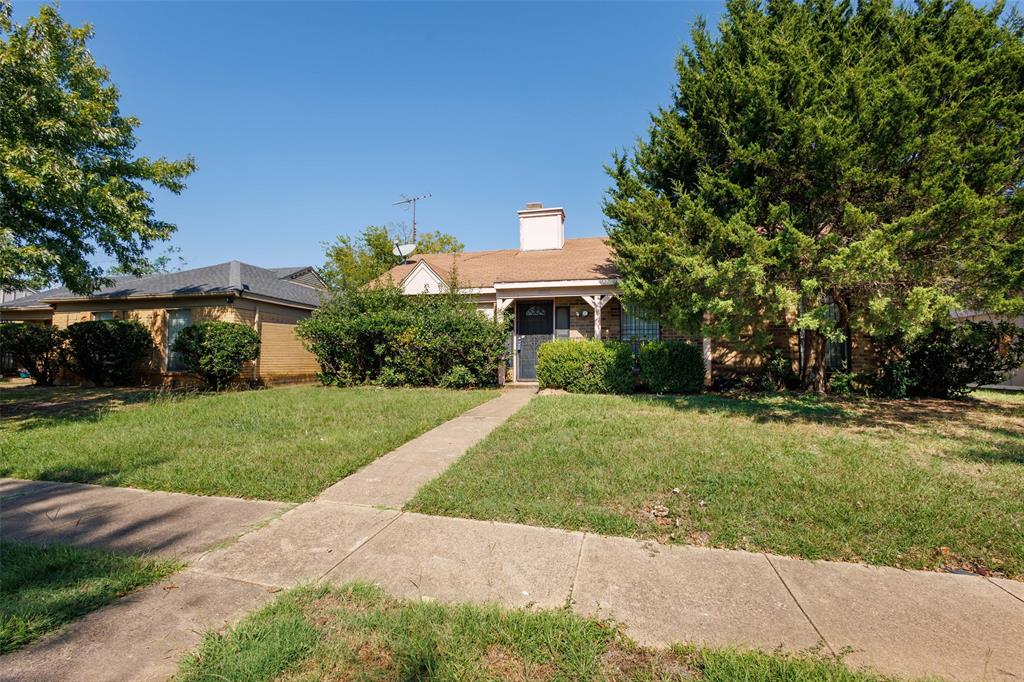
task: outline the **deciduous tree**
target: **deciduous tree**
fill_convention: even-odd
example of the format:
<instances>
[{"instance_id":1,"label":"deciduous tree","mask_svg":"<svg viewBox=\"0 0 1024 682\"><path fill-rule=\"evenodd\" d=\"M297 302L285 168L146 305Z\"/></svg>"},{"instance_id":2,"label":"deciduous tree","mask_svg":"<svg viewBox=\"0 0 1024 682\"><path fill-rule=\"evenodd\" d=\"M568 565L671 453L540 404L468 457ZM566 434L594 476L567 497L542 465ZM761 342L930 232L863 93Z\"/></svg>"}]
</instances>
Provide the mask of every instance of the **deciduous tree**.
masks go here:
<instances>
[{"instance_id":1,"label":"deciduous tree","mask_svg":"<svg viewBox=\"0 0 1024 682\"><path fill-rule=\"evenodd\" d=\"M93 33L91 26L72 27L61 18L55 8L45 5L22 25L13 21L9 2L0 0L0 275L0 286L18 288L59 281L77 293L89 293L107 281L102 269L88 259L98 251L113 257L125 272L139 273L144 267L146 250L155 242L166 239L176 227L156 217L148 185L179 193L196 166L190 157L180 161L136 156L138 119L120 112L118 90L110 81L108 70L97 64L86 46Z\"/></svg>"},{"instance_id":2,"label":"deciduous tree","mask_svg":"<svg viewBox=\"0 0 1024 682\"><path fill-rule=\"evenodd\" d=\"M393 254L397 243L406 243L409 238L403 226L387 226L367 226L359 237L354 238L348 235L339 236L334 242L326 245L326 262L321 271L328 284L336 289L354 288L359 287L377 278L403 260ZM420 233L416 242L416 253L459 253L465 246L453 236L440 231Z\"/></svg>"}]
</instances>

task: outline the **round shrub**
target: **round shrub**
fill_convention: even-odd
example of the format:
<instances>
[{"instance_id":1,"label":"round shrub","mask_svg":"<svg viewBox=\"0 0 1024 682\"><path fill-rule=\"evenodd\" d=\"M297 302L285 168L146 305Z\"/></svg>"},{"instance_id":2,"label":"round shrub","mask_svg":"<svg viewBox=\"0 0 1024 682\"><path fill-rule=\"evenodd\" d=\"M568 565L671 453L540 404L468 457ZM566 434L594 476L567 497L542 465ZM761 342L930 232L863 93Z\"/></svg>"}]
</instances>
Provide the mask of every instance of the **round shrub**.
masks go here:
<instances>
[{"instance_id":1,"label":"round shrub","mask_svg":"<svg viewBox=\"0 0 1024 682\"><path fill-rule=\"evenodd\" d=\"M555 340L542 344L538 350L537 369L538 382L542 388L558 388L577 393L628 393L634 390L633 355L630 345L616 341L584 340Z\"/></svg>"},{"instance_id":2,"label":"round shrub","mask_svg":"<svg viewBox=\"0 0 1024 682\"><path fill-rule=\"evenodd\" d=\"M319 360L322 383L341 385L371 383L385 386L404 385L465 387L495 385L498 379L498 369L506 359L508 332L504 323L485 318L467 297L454 294L427 296L407 296L394 286L352 291L336 297L297 325L297 333Z\"/></svg>"},{"instance_id":3,"label":"round shrub","mask_svg":"<svg viewBox=\"0 0 1024 682\"><path fill-rule=\"evenodd\" d=\"M100 386L129 384L137 380L141 363L150 357L154 347L151 333L138 321L112 320L95 320L72 324L66 329L68 366L74 372Z\"/></svg>"},{"instance_id":4,"label":"round shrub","mask_svg":"<svg viewBox=\"0 0 1024 682\"><path fill-rule=\"evenodd\" d=\"M960 398L972 391L974 386L1000 383L1015 369L1024 363L1024 329L1010 322L966 321L937 327L929 334L898 348L882 365L877 388L880 392L891 397L917 397Z\"/></svg>"},{"instance_id":5,"label":"round shrub","mask_svg":"<svg viewBox=\"0 0 1024 682\"><path fill-rule=\"evenodd\" d=\"M653 341L643 344L640 349L640 378L653 393L699 393L704 386L705 367L701 348L683 341L671 341Z\"/></svg>"},{"instance_id":6,"label":"round shrub","mask_svg":"<svg viewBox=\"0 0 1024 682\"><path fill-rule=\"evenodd\" d=\"M0 351L11 356L17 364L28 372L37 386L52 386L62 365L65 336L62 331L51 325L24 323L0 323Z\"/></svg>"},{"instance_id":7,"label":"round shrub","mask_svg":"<svg viewBox=\"0 0 1024 682\"><path fill-rule=\"evenodd\" d=\"M249 325L220 321L208 321L189 326L181 330L175 338L172 350L181 354L188 369L202 378L209 387L220 390L238 376L245 362L253 361L259 356L260 340L258 333Z\"/></svg>"}]
</instances>

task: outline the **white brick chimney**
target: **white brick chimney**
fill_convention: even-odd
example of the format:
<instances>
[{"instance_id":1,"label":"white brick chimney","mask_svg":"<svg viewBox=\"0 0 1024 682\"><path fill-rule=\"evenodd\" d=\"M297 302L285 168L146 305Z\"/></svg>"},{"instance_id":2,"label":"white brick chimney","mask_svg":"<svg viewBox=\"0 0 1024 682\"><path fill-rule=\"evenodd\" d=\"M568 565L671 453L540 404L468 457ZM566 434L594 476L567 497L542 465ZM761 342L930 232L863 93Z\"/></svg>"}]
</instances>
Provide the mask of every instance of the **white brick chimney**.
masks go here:
<instances>
[{"instance_id":1,"label":"white brick chimney","mask_svg":"<svg viewBox=\"0 0 1024 682\"><path fill-rule=\"evenodd\" d=\"M545 208L542 203L536 202L526 203L525 208L518 211L520 226L520 250L524 251L561 249L564 244L564 227L565 213L562 207Z\"/></svg>"}]
</instances>

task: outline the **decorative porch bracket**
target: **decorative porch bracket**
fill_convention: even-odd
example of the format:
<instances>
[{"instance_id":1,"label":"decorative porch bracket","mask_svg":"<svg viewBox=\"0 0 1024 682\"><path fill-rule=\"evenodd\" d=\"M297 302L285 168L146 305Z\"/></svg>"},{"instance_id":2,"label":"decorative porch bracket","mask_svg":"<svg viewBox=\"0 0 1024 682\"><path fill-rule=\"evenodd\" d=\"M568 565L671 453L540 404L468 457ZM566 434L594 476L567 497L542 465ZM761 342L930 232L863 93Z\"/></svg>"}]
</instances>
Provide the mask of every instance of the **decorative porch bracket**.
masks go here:
<instances>
[{"instance_id":1,"label":"decorative porch bracket","mask_svg":"<svg viewBox=\"0 0 1024 682\"><path fill-rule=\"evenodd\" d=\"M496 315L495 320L499 319L511 305L515 299L509 298L496 298Z\"/></svg>"},{"instance_id":2,"label":"decorative porch bracket","mask_svg":"<svg viewBox=\"0 0 1024 682\"><path fill-rule=\"evenodd\" d=\"M582 295L583 300L593 308L594 312L594 339L602 339L602 328L601 324L602 312L603 307L613 298L613 294L599 294L595 295Z\"/></svg>"}]
</instances>

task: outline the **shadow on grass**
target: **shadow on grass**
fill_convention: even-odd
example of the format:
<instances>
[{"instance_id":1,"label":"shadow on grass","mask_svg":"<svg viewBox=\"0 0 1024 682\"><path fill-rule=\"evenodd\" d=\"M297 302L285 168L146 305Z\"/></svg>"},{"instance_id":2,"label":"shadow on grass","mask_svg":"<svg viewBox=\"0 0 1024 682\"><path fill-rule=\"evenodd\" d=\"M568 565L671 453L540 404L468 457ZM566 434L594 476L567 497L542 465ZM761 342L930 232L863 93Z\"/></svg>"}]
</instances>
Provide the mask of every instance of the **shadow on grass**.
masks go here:
<instances>
[{"instance_id":1,"label":"shadow on grass","mask_svg":"<svg viewBox=\"0 0 1024 682\"><path fill-rule=\"evenodd\" d=\"M150 402L173 395L184 395L181 391L172 392L167 390L144 387L111 388L52 387L46 388L27 387L6 389L0 394L0 412L3 418L4 430L20 431L77 421L96 421L109 411Z\"/></svg>"},{"instance_id":2,"label":"shadow on grass","mask_svg":"<svg viewBox=\"0 0 1024 682\"><path fill-rule=\"evenodd\" d=\"M976 399L952 400L931 399L893 400L858 398L844 399L793 393L771 394L700 395L688 396L628 396L629 400L650 405L661 405L679 412L743 416L757 423L783 423L802 422L842 428L878 429L898 432L915 430L927 432L942 427L963 427L959 429L946 429L937 435L958 445L951 454L961 459L989 464L1024 464L1024 428L1014 428L1014 421L1024 420L1024 404L1007 402L990 402Z\"/></svg>"}]
</instances>

